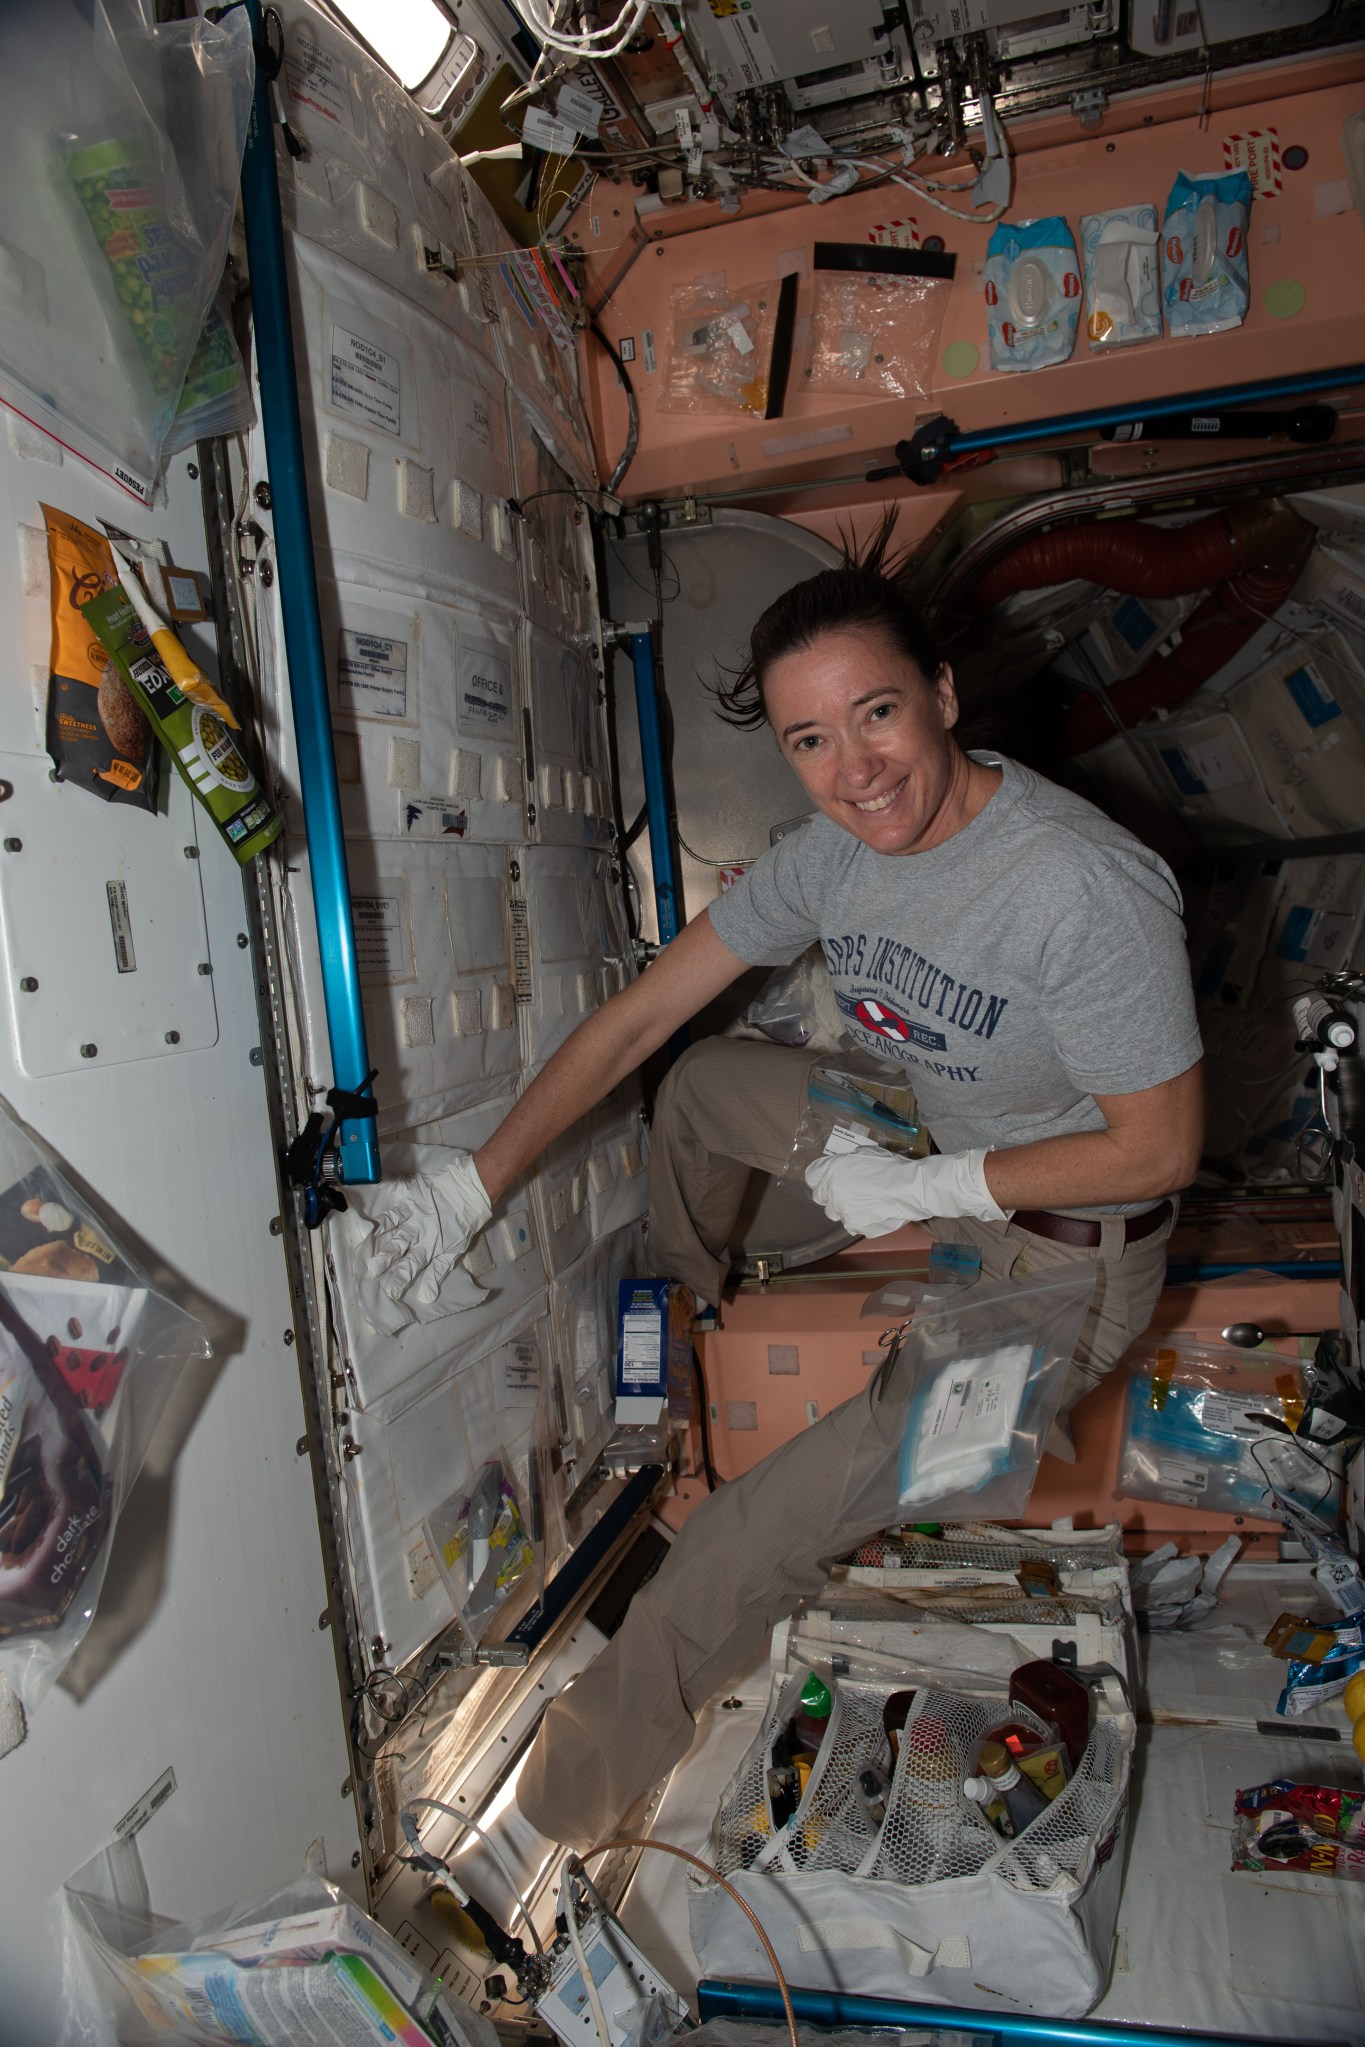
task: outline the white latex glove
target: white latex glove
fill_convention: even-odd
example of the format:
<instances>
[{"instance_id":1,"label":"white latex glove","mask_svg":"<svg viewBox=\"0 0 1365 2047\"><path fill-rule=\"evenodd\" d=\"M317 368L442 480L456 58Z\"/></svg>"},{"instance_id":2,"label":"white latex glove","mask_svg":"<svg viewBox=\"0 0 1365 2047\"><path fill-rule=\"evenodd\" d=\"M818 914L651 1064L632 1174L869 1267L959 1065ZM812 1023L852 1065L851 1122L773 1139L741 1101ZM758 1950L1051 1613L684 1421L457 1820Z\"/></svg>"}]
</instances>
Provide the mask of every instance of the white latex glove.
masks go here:
<instances>
[{"instance_id":1,"label":"white latex glove","mask_svg":"<svg viewBox=\"0 0 1365 2047\"><path fill-rule=\"evenodd\" d=\"M429 1322L481 1303L487 1292L460 1263L474 1238L491 1217L491 1204L469 1153L454 1150L447 1165L436 1174L419 1173L400 1182L347 1192L358 1222L350 1231L352 1273L366 1319L381 1333L394 1334L413 1322Z\"/></svg>"},{"instance_id":2,"label":"white latex glove","mask_svg":"<svg viewBox=\"0 0 1365 2047\"><path fill-rule=\"evenodd\" d=\"M855 1234L873 1238L888 1234L905 1223L944 1217L971 1216L982 1220L1005 1221L1008 1216L991 1195L984 1176L985 1149L915 1160L903 1158L874 1145L837 1156L823 1156L806 1167L805 1181L826 1214Z\"/></svg>"}]
</instances>

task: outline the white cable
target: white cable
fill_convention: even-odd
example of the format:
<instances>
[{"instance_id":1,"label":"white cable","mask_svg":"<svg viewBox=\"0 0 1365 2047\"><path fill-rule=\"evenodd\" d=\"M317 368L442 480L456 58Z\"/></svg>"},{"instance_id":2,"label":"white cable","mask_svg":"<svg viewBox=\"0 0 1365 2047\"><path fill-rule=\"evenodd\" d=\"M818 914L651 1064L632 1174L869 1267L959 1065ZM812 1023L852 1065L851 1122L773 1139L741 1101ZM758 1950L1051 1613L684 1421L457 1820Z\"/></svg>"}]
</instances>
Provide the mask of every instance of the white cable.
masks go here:
<instances>
[{"instance_id":1,"label":"white cable","mask_svg":"<svg viewBox=\"0 0 1365 2047\"><path fill-rule=\"evenodd\" d=\"M569 1941L583 1980L602 2047L614 2047L596 1981L588 1964L577 1922L569 1871L576 1856L571 1852L565 1859L561 1869L560 1890Z\"/></svg>"},{"instance_id":2,"label":"white cable","mask_svg":"<svg viewBox=\"0 0 1365 2047\"><path fill-rule=\"evenodd\" d=\"M494 1840L476 1821L444 1802L430 1798L418 1797L407 1800L408 1810L425 1807L440 1811L477 1836L484 1844L506 1882L530 1935L536 1952L543 1955L544 1948L527 1905L507 1862Z\"/></svg>"},{"instance_id":3,"label":"white cable","mask_svg":"<svg viewBox=\"0 0 1365 2047\"><path fill-rule=\"evenodd\" d=\"M653 0L634 0L628 16L625 10L610 27L575 36L566 36L556 29L552 20L541 14L535 0L517 0L518 8L527 18L528 24L544 45L559 52L593 61L599 61L620 55L639 30Z\"/></svg>"},{"instance_id":4,"label":"white cable","mask_svg":"<svg viewBox=\"0 0 1365 2047\"><path fill-rule=\"evenodd\" d=\"M986 209L963 209L952 206L936 196L928 181L916 178L913 173L890 171L891 180L959 222L989 224L1001 218L1008 209L1008 202L998 203ZM944 186L946 190L965 189Z\"/></svg>"}]
</instances>

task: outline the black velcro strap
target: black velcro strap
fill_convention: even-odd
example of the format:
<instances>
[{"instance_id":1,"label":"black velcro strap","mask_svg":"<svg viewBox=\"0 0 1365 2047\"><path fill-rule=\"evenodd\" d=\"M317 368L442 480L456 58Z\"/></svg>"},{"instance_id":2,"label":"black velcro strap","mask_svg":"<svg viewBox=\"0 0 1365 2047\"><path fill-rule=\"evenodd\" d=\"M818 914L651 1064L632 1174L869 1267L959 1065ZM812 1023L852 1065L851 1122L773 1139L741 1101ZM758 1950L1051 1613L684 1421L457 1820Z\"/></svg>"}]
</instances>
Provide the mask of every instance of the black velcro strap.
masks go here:
<instances>
[{"instance_id":1,"label":"black velcro strap","mask_svg":"<svg viewBox=\"0 0 1365 2047\"><path fill-rule=\"evenodd\" d=\"M343 1090L335 1087L328 1091L326 1098L328 1106L338 1121L377 1118L378 1106L372 1091L373 1082L377 1077L378 1069L373 1069L367 1075L362 1085L362 1090L355 1091Z\"/></svg>"}]
</instances>

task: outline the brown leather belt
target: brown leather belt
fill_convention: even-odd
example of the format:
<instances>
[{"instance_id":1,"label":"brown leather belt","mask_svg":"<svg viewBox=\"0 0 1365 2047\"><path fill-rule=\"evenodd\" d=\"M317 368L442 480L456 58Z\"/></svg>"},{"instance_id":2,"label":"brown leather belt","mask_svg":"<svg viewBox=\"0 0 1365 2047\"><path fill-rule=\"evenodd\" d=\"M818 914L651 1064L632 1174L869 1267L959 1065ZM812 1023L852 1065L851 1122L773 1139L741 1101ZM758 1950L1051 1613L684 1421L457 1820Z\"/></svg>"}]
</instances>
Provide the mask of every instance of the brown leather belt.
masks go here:
<instances>
[{"instance_id":1,"label":"brown leather belt","mask_svg":"<svg viewBox=\"0 0 1365 2047\"><path fill-rule=\"evenodd\" d=\"M1031 1233L1077 1248L1097 1248L1103 1238L1099 1221L1042 1211L1014 1211L1011 1219L1015 1225ZM1130 1244L1148 1237L1164 1226L1173 1213L1171 1201L1163 1200L1156 1207L1125 1219L1124 1242Z\"/></svg>"}]
</instances>

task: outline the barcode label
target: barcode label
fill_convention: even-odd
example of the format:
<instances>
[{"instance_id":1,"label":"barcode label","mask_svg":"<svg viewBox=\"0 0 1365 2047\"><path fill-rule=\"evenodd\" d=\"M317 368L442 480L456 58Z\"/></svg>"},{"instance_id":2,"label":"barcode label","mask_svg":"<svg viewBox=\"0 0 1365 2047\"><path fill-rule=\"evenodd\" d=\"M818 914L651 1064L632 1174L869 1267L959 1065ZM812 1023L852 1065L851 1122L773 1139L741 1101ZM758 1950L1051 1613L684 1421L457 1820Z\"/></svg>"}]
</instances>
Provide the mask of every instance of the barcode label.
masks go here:
<instances>
[{"instance_id":1,"label":"barcode label","mask_svg":"<svg viewBox=\"0 0 1365 2047\"><path fill-rule=\"evenodd\" d=\"M108 881L105 887L117 968L120 974L137 972L137 968L126 884L121 881Z\"/></svg>"},{"instance_id":2,"label":"barcode label","mask_svg":"<svg viewBox=\"0 0 1365 2047\"><path fill-rule=\"evenodd\" d=\"M515 999L519 1003L530 1002L532 998L532 980L528 909L526 899L511 897L508 901L508 906L511 940L511 965Z\"/></svg>"},{"instance_id":3,"label":"barcode label","mask_svg":"<svg viewBox=\"0 0 1365 2047\"><path fill-rule=\"evenodd\" d=\"M1175 21L1175 34L1178 39L1196 33L1199 27L1199 16L1197 10L1178 14Z\"/></svg>"}]
</instances>

